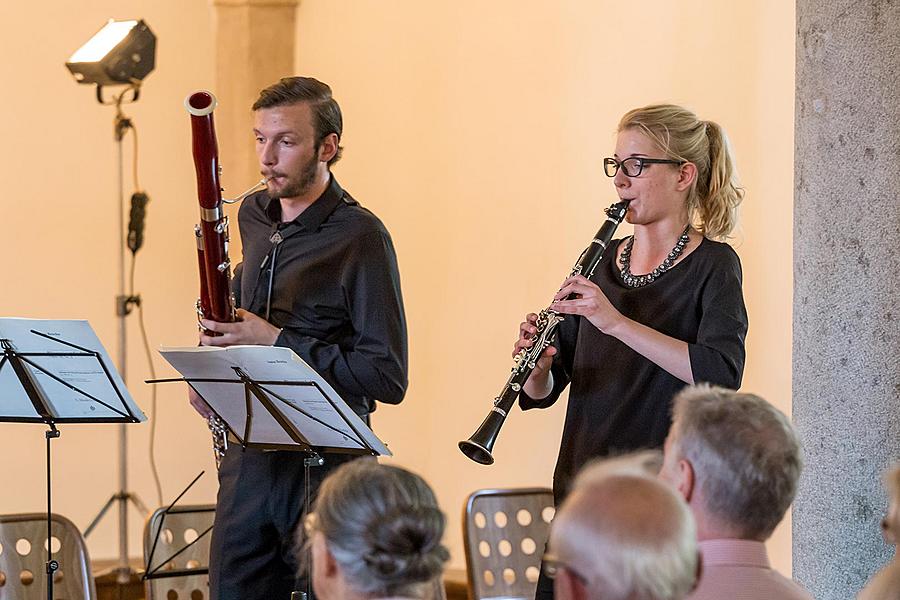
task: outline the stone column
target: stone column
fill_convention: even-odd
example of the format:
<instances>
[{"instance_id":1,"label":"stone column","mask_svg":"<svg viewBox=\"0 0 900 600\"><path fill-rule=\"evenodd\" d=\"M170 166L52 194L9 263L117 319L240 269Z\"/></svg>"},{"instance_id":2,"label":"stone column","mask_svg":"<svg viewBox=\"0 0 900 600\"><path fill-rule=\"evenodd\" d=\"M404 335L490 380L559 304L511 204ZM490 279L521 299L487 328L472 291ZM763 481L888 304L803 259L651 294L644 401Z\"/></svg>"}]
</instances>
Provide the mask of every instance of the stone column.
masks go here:
<instances>
[{"instance_id":1,"label":"stone column","mask_svg":"<svg viewBox=\"0 0 900 600\"><path fill-rule=\"evenodd\" d=\"M215 29L216 93L219 100L216 116L217 134L223 171L222 179L228 197L234 197L260 179L254 151L252 132L253 116L250 108L260 90L282 77L295 75L295 15L299 0L213 0ZM232 231L232 239L239 237Z\"/></svg>"},{"instance_id":2,"label":"stone column","mask_svg":"<svg viewBox=\"0 0 900 600\"><path fill-rule=\"evenodd\" d=\"M878 475L900 455L900 187L900 3L889 0L797 1L793 344L793 415L804 445L806 466L793 514L793 575L819 600L853 598L871 576L892 557L893 551L880 539L879 524L887 505Z\"/></svg>"}]
</instances>

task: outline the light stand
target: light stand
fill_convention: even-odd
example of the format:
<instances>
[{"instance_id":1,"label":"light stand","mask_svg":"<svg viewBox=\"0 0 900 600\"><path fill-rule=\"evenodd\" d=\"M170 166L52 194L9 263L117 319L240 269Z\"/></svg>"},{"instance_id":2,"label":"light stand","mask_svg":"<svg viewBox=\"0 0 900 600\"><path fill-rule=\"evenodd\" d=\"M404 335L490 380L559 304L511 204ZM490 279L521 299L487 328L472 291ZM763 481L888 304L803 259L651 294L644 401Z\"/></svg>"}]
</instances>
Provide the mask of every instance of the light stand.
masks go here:
<instances>
[{"instance_id":1,"label":"light stand","mask_svg":"<svg viewBox=\"0 0 900 600\"><path fill-rule=\"evenodd\" d=\"M115 299L119 338L117 368L125 381L127 372L127 317L135 306L140 306L140 297L126 294L125 256L126 244L124 205L124 174L123 139L127 131L133 128L131 120L123 114L121 107L130 91L129 103L138 100L141 82L155 67L155 36L143 20L117 21L111 20L74 54L66 64L78 83L95 84L97 100L102 104L115 104L114 138L117 144L119 253L119 275L118 294ZM112 494L85 531L86 538L114 504L118 505L118 526L119 548L117 571L117 583L127 584L133 572L128 561L128 502L132 503L144 515L148 514L147 508L137 496L128 490L127 447L127 431L123 423L119 429L118 441L119 459L119 490ZM128 238L128 246L134 254L140 246L143 233L143 221L137 234L133 229L136 206L142 217L146 196L137 192L132 198L132 221ZM125 89L109 102L103 100L104 85L127 85Z\"/></svg>"},{"instance_id":2,"label":"light stand","mask_svg":"<svg viewBox=\"0 0 900 600\"><path fill-rule=\"evenodd\" d=\"M114 122L114 136L117 146L119 252L118 267L119 272L118 293L115 299L116 314L118 322L118 342L117 368L123 379L127 384L127 318L134 306L140 304L140 296L127 295L125 274L126 242L124 208L124 170L123 141L125 134L132 126L131 120L122 113L121 106L126 94L131 90L127 89L116 97L116 114ZM89 536L96 526L114 504L118 504L118 527L119 549L117 569L117 583L126 584L134 572L129 563L128 552L128 502L132 503L142 516L149 514L147 507L134 492L128 491L127 446L127 430L125 424L120 424L118 435L119 473L119 487L117 492L113 493L85 530L85 537ZM131 103L138 97L138 92L134 88Z\"/></svg>"}]
</instances>

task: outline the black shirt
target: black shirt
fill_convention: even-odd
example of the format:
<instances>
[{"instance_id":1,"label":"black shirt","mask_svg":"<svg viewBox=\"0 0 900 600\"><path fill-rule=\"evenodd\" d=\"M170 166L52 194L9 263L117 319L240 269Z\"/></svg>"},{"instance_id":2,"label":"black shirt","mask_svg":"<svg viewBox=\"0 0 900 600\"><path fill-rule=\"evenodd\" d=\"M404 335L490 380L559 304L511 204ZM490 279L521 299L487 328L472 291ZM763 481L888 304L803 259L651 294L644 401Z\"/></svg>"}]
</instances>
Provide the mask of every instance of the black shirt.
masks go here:
<instances>
[{"instance_id":1,"label":"black shirt","mask_svg":"<svg viewBox=\"0 0 900 600\"><path fill-rule=\"evenodd\" d=\"M407 332L396 257L390 235L380 220L350 197L332 177L326 191L293 221L282 224L280 201L260 192L243 201L238 217L244 258L235 271L233 286L237 305L264 318L282 330L274 345L289 347L330 383L356 413L363 416L375 409L375 400L397 405L407 389Z\"/></svg>"},{"instance_id":2,"label":"black shirt","mask_svg":"<svg viewBox=\"0 0 900 600\"><path fill-rule=\"evenodd\" d=\"M591 458L662 446L671 424L671 401L686 384L615 338L601 332L585 318L568 315L559 327L556 344L559 351L552 365L554 387L548 398L537 401L522 393L518 402L523 409L548 407L556 401L566 386L571 385L561 446L554 476L554 494L558 502L564 497L575 474ZM745 359L744 342L748 325L741 287L742 274L739 258L729 245L704 239L696 249L652 283L639 288L625 287L615 260L616 252L608 252L596 269L592 280L599 286L616 309L629 318L688 344L694 382L706 382L734 389L740 386ZM609 247L616 250L622 240L614 240Z\"/></svg>"}]
</instances>

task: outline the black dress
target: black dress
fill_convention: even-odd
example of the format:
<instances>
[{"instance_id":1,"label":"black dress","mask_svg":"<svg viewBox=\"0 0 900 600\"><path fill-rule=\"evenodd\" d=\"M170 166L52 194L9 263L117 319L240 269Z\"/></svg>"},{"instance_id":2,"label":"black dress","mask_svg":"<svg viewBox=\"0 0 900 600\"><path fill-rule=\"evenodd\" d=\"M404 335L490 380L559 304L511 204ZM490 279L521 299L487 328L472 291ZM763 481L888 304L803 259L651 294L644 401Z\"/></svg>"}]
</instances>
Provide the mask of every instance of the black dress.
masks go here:
<instances>
[{"instance_id":1,"label":"black dress","mask_svg":"<svg viewBox=\"0 0 900 600\"><path fill-rule=\"evenodd\" d=\"M559 327L556 344L559 351L552 365L554 384L551 394L543 400L534 400L523 393L518 400L522 409L545 408L553 404L566 387L570 386L567 412L553 484L555 501L559 503L565 496L575 474L589 459L643 449L661 447L670 427L672 399L686 384L616 339L601 332L586 319L570 314ZM704 238L698 247L655 281L640 288L628 288L622 281L614 252L608 252L596 269L592 279L602 290L615 308L625 316L671 337L687 342L694 380L736 389L740 386L745 358L744 343L748 322L742 295L740 261L731 246ZM616 250L621 240L615 240L609 247Z\"/></svg>"}]
</instances>

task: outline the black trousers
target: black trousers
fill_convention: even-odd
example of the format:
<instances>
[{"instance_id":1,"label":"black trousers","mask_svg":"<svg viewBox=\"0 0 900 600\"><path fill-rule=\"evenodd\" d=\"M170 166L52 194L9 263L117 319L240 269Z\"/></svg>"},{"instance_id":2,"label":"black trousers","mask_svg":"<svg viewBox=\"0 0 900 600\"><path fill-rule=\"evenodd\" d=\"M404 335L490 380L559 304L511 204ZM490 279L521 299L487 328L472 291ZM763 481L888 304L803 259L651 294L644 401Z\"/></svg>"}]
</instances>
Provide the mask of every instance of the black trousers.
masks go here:
<instances>
[{"instance_id":1,"label":"black trousers","mask_svg":"<svg viewBox=\"0 0 900 600\"><path fill-rule=\"evenodd\" d=\"M210 600L290 600L291 592L306 590L306 576L300 574L299 552L301 545L296 529L302 517L307 483L304 479L304 453L288 451L266 451L231 445L219 469L219 488L210 553ZM324 454L325 465L310 468L310 489L313 499L323 479L339 465L357 457L344 454Z\"/></svg>"}]
</instances>

